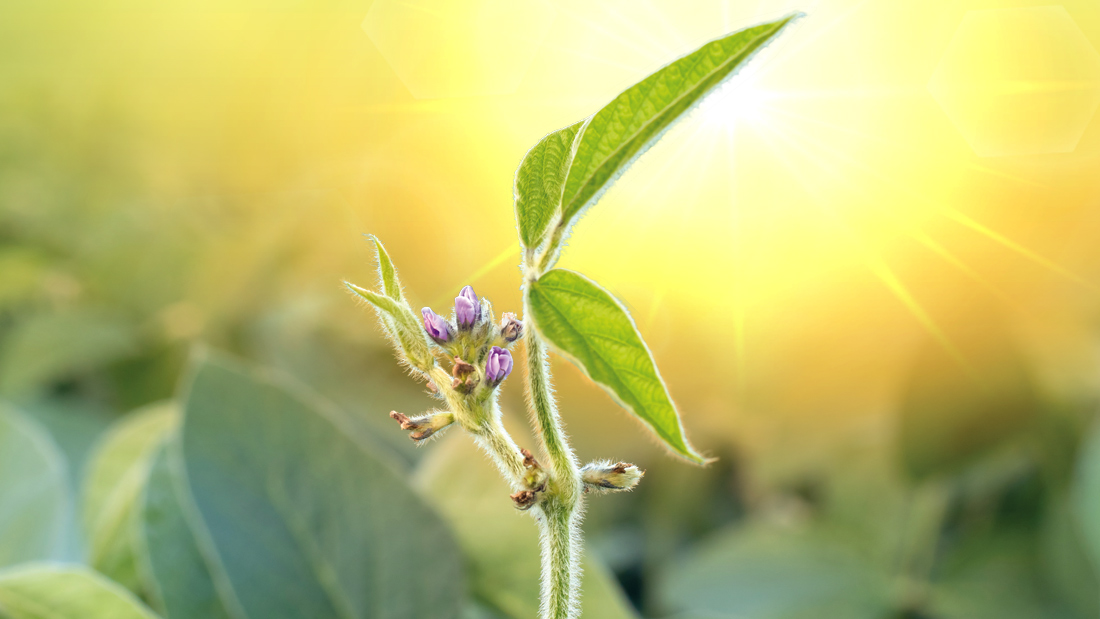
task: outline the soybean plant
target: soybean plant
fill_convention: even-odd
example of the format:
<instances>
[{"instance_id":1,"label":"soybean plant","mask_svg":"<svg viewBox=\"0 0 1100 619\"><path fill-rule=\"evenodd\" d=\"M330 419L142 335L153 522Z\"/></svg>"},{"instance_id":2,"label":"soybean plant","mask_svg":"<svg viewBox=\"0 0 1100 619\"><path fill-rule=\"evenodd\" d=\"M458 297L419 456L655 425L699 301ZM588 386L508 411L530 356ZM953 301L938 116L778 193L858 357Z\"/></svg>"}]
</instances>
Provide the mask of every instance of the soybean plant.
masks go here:
<instances>
[{"instance_id":1,"label":"soybean plant","mask_svg":"<svg viewBox=\"0 0 1100 619\"><path fill-rule=\"evenodd\" d=\"M630 164L697 103L725 81L799 15L795 14L724 36L667 65L625 91L592 116L545 136L526 154L515 175L514 202L522 264L523 318L505 312L498 324L489 300L479 297L469 285L461 289L447 318L426 307L417 315L405 298L396 270L380 240L375 239L380 291L345 284L376 309L382 326L412 376L423 381L442 404L440 409L412 417L396 412L390 414L415 441L423 441L456 424L472 436L496 464L511 487L514 506L533 515L540 530L542 545L541 619L574 619L580 615L579 585L581 544L579 531L585 495L630 490L640 482L644 472L633 464L600 460L581 466L563 429L552 387L548 348L569 359L651 430L675 455L700 465L707 461L688 443L677 411L646 344L625 307L603 287L580 273L554 267L574 224ZM538 442L538 456L519 446L505 430L498 401L500 384L513 372L513 346L523 339L527 403Z\"/></svg>"}]
</instances>

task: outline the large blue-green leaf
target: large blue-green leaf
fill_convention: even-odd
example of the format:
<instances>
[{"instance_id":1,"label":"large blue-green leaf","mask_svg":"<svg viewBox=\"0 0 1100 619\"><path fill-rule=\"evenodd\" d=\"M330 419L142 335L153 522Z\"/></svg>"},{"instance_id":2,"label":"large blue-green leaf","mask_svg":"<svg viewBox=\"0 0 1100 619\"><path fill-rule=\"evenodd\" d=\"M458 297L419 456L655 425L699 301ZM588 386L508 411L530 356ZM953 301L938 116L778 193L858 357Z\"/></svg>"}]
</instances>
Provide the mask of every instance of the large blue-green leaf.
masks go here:
<instances>
[{"instance_id":1,"label":"large blue-green leaf","mask_svg":"<svg viewBox=\"0 0 1100 619\"><path fill-rule=\"evenodd\" d=\"M560 210L563 190L572 159L572 149L582 121L551 133L538 142L525 156L516 172L514 187L514 199L515 213L521 242L524 248L535 249L541 244Z\"/></svg>"},{"instance_id":2,"label":"large blue-green leaf","mask_svg":"<svg viewBox=\"0 0 1100 619\"><path fill-rule=\"evenodd\" d=\"M459 612L465 586L459 549L444 524L394 469L358 437L343 415L280 378L248 370L228 360L207 356L196 361L187 389L180 435L183 473L215 561L244 613L253 619L328 618L350 619L451 618Z\"/></svg>"},{"instance_id":3,"label":"large blue-green leaf","mask_svg":"<svg viewBox=\"0 0 1100 619\"><path fill-rule=\"evenodd\" d=\"M669 64L623 92L588 120L583 127L565 182L561 205L561 226L569 227L585 208L593 204L608 187L634 160L659 139L663 132L724 81L730 77L799 15L789 15L779 20L744 29L705 44L697 50Z\"/></svg>"},{"instance_id":4,"label":"large blue-green leaf","mask_svg":"<svg viewBox=\"0 0 1100 619\"><path fill-rule=\"evenodd\" d=\"M0 405L0 567L33 560L57 558L64 550L70 493L65 461L57 446L44 429L20 412Z\"/></svg>"},{"instance_id":5,"label":"large blue-green leaf","mask_svg":"<svg viewBox=\"0 0 1100 619\"><path fill-rule=\"evenodd\" d=\"M530 518L518 513L509 497L511 491L499 472L467 435L452 435L434 448L418 470L417 482L424 495L433 501L450 523L470 562L472 592L481 603L508 619L535 619L538 609L540 573L539 543L536 523ZM609 570L588 553L582 561L582 617L592 619L634 619L636 615Z\"/></svg>"},{"instance_id":6,"label":"large blue-green leaf","mask_svg":"<svg viewBox=\"0 0 1100 619\"><path fill-rule=\"evenodd\" d=\"M136 524L137 563L149 596L160 612L169 619L227 619L244 615L237 606L229 585L209 552L204 553L201 546L207 535L193 510L185 485L178 470L178 458L169 459L168 446L162 446L155 455L148 476Z\"/></svg>"},{"instance_id":7,"label":"large blue-green leaf","mask_svg":"<svg viewBox=\"0 0 1100 619\"><path fill-rule=\"evenodd\" d=\"M597 383L603 387L623 406L635 414L667 445L678 454L696 463L702 463L706 460L689 444L682 428L679 415L650 352L628 312L612 295L594 282L577 273L562 269L552 269L527 288L527 313L538 331L556 350L569 358Z\"/></svg>"},{"instance_id":8,"label":"large blue-green leaf","mask_svg":"<svg viewBox=\"0 0 1100 619\"><path fill-rule=\"evenodd\" d=\"M156 619L156 615L121 586L86 568L74 565L48 564L28 564L0 572L0 615L8 619Z\"/></svg>"}]
</instances>

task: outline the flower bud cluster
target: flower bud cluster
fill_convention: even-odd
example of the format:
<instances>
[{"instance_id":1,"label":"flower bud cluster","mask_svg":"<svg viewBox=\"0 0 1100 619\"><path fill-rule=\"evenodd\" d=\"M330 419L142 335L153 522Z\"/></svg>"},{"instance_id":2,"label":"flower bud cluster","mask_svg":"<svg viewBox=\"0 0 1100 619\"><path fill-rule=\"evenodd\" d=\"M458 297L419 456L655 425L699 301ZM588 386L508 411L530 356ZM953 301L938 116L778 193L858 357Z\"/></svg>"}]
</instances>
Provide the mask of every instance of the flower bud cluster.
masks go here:
<instances>
[{"instance_id":1,"label":"flower bud cluster","mask_svg":"<svg viewBox=\"0 0 1100 619\"><path fill-rule=\"evenodd\" d=\"M494 323L492 307L488 301L479 298L471 286L466 285L455 299L453 315L450 320L436 313L427 306L421 310L424 329L429 338L450 355L453 361L452 374L454 379L450 387L460 393L470 394L480 386L494 390L512 371L513 361L509 348L522 337L523 325L512 313L505 313L499 325Z\"/></svg>"}]
</instances>

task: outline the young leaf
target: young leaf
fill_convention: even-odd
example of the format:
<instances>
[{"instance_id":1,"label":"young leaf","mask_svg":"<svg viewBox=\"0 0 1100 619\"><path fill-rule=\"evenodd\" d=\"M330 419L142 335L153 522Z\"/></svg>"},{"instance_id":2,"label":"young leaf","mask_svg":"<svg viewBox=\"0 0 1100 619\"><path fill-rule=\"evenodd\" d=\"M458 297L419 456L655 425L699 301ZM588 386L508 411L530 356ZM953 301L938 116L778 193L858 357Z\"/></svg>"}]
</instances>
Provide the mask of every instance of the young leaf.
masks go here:
<instances>
[{"instance_id":1,"label":"young leaf","mask_svg":"<svg viewBox=\"0 0 1100 619\"><path fill-rule=\"evenodd\" d=\"M776 21L741 30L711 42L664 67L622 93L588 120L584 126L573 157L563 191L560 226L569 227L586 207L590 206L633 161L661 137L664 132L703 98L733 74L799 15L793 14Z\"/></svg>"},{"instance_id":2,"label":"young leaf","mask_svg":"<svg viewBox=\"0 0 1100 619\"><path fill-rule=\"evenodd\" d=\"M538 615L540 562L538 533L527 518L519 518L508 496L512 491L496 469L466 434L447 435L430 453L417 471L417 485L425 496L429 497L449 522L470 563L472 595L504 619L530 619ZM582 559L583 617L594 619L636 619L636 615L610 571L587 551Z\"/></svg>"},{"instance_id":3,"label":"young leaf","mask_svg":"<svg viewBox=\"0 0 1100 619\"><path fill-rule=\"evenodd\" d=\"M602 386L623 406L635 414L661 439L678 454L701 465L706 460L690 446L684 434L677 411L647 347L626 309L608 292L592 281L577 273L561 269L554 269L546 273L527 288L527 311L539 333L560 352L569 358L593 380Z\"/></svg>"},{"instance_id":4,"label":"young leaf","mask_svg":"<svg viewBox=\"0 0 1100 619\"><path fill-rule=\"evenodd\" d=\"M405 480L365 442L349 419L286 381L245 369L227 360L208 355L196 361L188 387L179 439L182 467L197 518L227 582L244 615L256 618L338 617L384 619L445 619L457 615L464 592L462 561L456 543L439 517L414 493Z\"/></svg>"},{"instance_id":5,"label":"young leaf","mask_svg":"<svg viewBox=\"0 0 1100 619\"><path fill-rule=\"evenodd\" d=\"M572 150L575 138L583 122L583 121L551 133L538 142L525 156L516 172L514 187L515 212L522 246L527 249L537 248L544 240L547 231L560 209L563 188L572 160Z\"/></svg>"},{"instance_id":6,"label":"young leaf","mask_svg":"<svg viewBox=\"0 0 1100 619\"><path fill-rule=\"evenodd\" d=\"M134 592L144 592L145 586L137 570L133 530L134 521L152 460L165 436L172 432L178 422L178 412L173 404L155 405L126 417L108 432L95 449L84 484L83 515L84 530L88 543L88 562L95 569Z\"/></svg>"},{"instance_id":7,"label":"young leaf","mask_svg":"<svg viewBox=\"0 0 1100 619\"><path fill-rule=\"evenodd\" d=\"M0 406L0 567L32 560L56 559L64 547L67 512L69 508L69 489L65 461L54 441L39 425L15 410Z\"/></svg>"},{"instance_id":8,"label":"young leaf","mask_svg":"<svg viewBox=\"0 0 1100 619\"><path fill-rule=\"evenodd\" d=\"M30 564L0 572L0 616L10 619L158 619L155 615L125 589L94 572L82 567L45 564Z\"/></svg>"},{"instance_id":9,"label":"young leaf","mask_svg":"<svg viewBox=\"0 0 1100 619\"><path fill-rule=\"evenodd\" d=\"M388 330L393 334L405 355L415 367L425 372L429 370L433 362L429 341L425 332L406 302L396 300L388 296L358 287L346 281L346 286L357 295L370 303L378 312Z\"/></svg>"}]
</instances>

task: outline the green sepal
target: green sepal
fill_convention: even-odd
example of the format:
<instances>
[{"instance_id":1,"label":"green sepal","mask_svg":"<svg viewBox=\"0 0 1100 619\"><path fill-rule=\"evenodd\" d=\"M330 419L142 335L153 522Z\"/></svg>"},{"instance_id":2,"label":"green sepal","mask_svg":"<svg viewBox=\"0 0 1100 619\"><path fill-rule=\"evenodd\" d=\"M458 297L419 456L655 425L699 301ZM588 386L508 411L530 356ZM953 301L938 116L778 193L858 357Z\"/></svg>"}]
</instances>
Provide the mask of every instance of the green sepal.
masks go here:
<instances>
[{"instance_id":1,"label":"green sepal","mask_svg":"<svg viewBox=\"0 0 1100 619\"><path fill-rule=\"evenodd\" d=\"M430 371L434 363L429 341L426 334L407 303L357 286L348 282L344 282L348 289L371 304L378 312L390 335L413 367L424 372Z\"/></svg>"}]
</instances>

